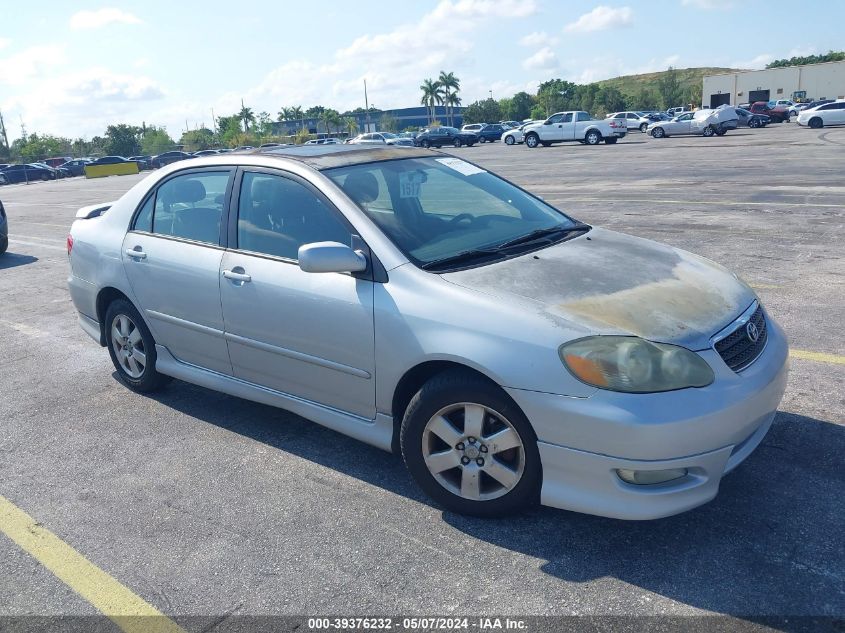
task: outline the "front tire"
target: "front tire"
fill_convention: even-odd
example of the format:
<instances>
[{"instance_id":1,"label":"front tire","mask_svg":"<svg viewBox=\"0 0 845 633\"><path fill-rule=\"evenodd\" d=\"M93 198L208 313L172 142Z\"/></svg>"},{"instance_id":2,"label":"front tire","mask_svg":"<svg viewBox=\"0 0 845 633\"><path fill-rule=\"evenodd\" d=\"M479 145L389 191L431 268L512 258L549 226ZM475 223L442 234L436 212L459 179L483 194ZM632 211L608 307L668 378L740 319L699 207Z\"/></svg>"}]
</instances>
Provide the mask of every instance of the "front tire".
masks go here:
<instances>
[{"instance_id":1,"label":"front tire","mask_svg":"<svg viewBox=\"0 0 845 633\"><path fill-rule=\"evenodd\" d=\"M666 135L664 129L661 127L657 127L652 130L652 134L651 134L653 138L664 138Z\"/></svg>"},{"instance_id":2,"label":"front tire","mask_svg":"<svg viewBox=\"0 0 845 633\"><path fill-rule=\"evenodd\" d=\"M457 138L453 140L453 147L458 148L462 147L462 143L461 139Z\"/></svg>"},{"instance_id":3,"label":"front tire","mask_svg":"<svg viewBox=\"0 0 845 633\"><path fill-rule=\"evenodd\" d=\"M712 126L708 126L704 128L703 132L703 136L706 137L710 137L714 136L715 132L715 130Z\"/></svg>"},{"instance_id":4,"label":"front tire","mask_svg":"<svg viewBox=\"0 0 845 633\"><path fill-rule=\"evenodd\" d=\"M482 144L487 142L485 136L484 138L483 136L479 138L479 143L483 143Z\"/></svg>"},{"instance_id":5,"label":"front tire","mask_svg":"<svg viewBox=\"0 0 845 633\"><path fill-rule=\"evenodd\" d=\"M819 129L823 127L823 120L819 117L815 117L810 119L808 123L809 127L815 129Z\"/></svg>"},{"instance_id":6,"label":"front tire","mask_svg":"<svg viewBox=\"0 0 845 633\"><path fill-rule=\"evenodd\" d=\"M536 436L528 420L516 404L497 386L471 373L458 370L444 373L430 380L412 399L405 414L400 431L400 442L406 466L420 487L444 508L458 513L484 517L502 516L516 512L537 501L541 479L540 460Z\"/></svg>"},{"instance_id":7,"label":"front tire","mask_svg":"<svg viewBox=\"0 0 845 633\"><path fill-rule=\"evenodd\" d=\"M525 141L526 146L532 149L536 148L540 146L540 140L537 134L532 132L525 136Z\"/></svg>"},{"instance_id":8,"label":"front tire","mask_svg":"<svg viewBox=\"0 0 845 633\"><path fill-rule=\"evenodd\" d=\"M648 124L646 123L642 123L639 127L641 133L646 133L647 131Z\"/></svg>"},{"instance_id":9,"label":"front tire","mask_svg":"<svg viewBox=\"0 0 845 633\"><path fill-rule=\"evenodd\" d=\"M425 139L421 141L420 144L423 148L428 149L430 148L430 142L426 139Z\"/></svg>"},{"instance_id":10,"label":"front tire","mask_svg":"<svg viewBox=\"0 0 845 633\"><path fill-rule=\"evenodd\" d=\"M144 393L156 391L169 382L171 378L160 373L155 369L156 359L155 341L141 316L132 304L123 298L110 303L105 317L106 339L110 356L122 383L134 391Z\"/></svg>"},{"instance_id":11,"label":"front tire","mask_svg":"<svg viewBox=\"0 0 845 633\"><path fill-rule=\"evenodd\" d=\"M505 139L505 144L511 146L515 144L515 140L513 136L507 136Z\"/></svg>"},{"instance_id":12,"label":"front tire","mask_svg":"<svg viewBox=\"0 0 845 633\"><path fill-rule=\"evenodd\" d=\"M747 125L751 128L759 128L760 126L760 121L757 119L751 119Z\"/></svg>"}]
</instances>

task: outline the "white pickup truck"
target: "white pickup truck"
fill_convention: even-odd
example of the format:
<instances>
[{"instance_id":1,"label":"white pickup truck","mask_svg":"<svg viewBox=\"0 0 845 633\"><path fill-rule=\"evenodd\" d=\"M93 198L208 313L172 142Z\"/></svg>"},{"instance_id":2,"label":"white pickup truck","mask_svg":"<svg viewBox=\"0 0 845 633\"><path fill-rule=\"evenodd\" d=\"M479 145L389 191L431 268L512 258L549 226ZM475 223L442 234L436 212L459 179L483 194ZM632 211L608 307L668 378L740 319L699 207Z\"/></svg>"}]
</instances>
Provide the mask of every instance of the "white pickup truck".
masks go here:
<instances>
[{"instance_id":1,"label":"white pickup truck","mask_svg":"<svg viewBox=\"0 0 845 633\"><path fill-rule=\"evenodd\" d=\"M608 144L615 144L618 138L623 138L627 133L627 125L624 119L593 120L589 113L582 111L557 112L543 122L527 126L524 130L524 144L532 149L541 146L548 146L553 143L569 141L578 141L591 145L597 145L603 140Z\"/></svg>"}]
</instances>

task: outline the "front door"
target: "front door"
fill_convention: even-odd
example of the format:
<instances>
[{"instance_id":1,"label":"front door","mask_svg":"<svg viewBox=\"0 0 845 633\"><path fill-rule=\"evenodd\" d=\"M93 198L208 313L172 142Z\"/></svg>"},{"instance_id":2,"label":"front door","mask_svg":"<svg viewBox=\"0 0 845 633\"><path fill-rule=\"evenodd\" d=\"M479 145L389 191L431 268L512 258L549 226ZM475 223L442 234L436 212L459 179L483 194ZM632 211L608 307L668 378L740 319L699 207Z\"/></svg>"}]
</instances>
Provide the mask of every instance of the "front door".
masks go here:
<instances>
[{"instance_id":1,"label":"front door","mask_svg":"<svg viewBox=\"0 0 845 633\"><path fill-rule=\"evenodd\" d=\"M342 273L306 273L297 266L298 248L304 244L321 241L333 241L352 245L354 231L340 213L313 187L291 175L273 170L244 171L237 186L228 241L230 245L221 262L221 297L226 336L235 377L368 419L375 418L375 376L373 307L373 282Z\"/></svg>"},{"instance_id":2,"label":"front door","mask_svg":"<svg viewBox=\"0 0 845 633\"><path fill-rule=\"evenodd\" d=\"M220 302L219 268L223 250L220 244L222 219L229 183L233 170L227 168L215 170L194 170L177 174L164 182L147 198L124 239L121 255L126 273L138 301L138 308L158 343L164 346L179 360L222 373L231 374L231 366L223 333L223 318Z\"/></svg>"}]
</instances>

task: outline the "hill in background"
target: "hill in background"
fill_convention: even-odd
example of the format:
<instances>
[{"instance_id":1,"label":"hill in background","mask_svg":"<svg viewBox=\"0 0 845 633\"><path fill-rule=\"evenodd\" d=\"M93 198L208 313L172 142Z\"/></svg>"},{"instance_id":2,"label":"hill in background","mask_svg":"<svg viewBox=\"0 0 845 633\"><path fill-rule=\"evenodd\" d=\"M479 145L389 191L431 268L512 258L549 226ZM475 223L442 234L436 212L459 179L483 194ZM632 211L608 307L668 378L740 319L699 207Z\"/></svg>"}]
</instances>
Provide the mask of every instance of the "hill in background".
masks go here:
<instances>
[{"instance_id":1,"label":"hill in background","mask_svg":"<svg viewBox=\"0 0 845 633\"><path fill-rule=\"evenodd\" d=\"M659 92L659 86L661 79L665 77L668 71L657 72L624 76L595 82L601 87L614 87L627 96L635 96L643 90ZM704 76L724 73L737 72L738 69L715 67L701 67L697 68L674 69L681 89L685 92L701 89Z\"/></svg>"}]
</instances>

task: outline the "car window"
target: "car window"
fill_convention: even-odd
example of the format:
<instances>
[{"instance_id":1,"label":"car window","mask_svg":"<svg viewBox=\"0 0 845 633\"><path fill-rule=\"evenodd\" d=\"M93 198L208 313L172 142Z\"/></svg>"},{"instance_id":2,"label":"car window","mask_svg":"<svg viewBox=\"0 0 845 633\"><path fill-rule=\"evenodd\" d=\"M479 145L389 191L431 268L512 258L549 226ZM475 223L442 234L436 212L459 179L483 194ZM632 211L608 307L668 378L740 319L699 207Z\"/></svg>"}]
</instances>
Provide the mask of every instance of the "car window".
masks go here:
<instances>
[{"instance_id":1,"label":"car window","mask_svg":"<svg viewBox=\"0 0 845 633\"><path fill-rule=\"evenodd\" d=\"M583 121L587 121L591 120L589 113L583 112L578 112L577 115L576 121L582 122Z\"/></svg>"},{"instance_id":2,"label":"car window","mask_svg":"<svg viewBox=\"0 0 845 633\"><path fill-rule=\"evenodd\" d=\"M172 236L212 244L219 244L220 226L225 198L230 172L225 171L197 172L181 175L167 181L156 190L151 229L155 234Z\"/></svg>"},{"instance_id":3,"label":"car window","mask_svg":"<svg viewBox=\"0 0 845 633\"><path fill-rule=\"evenodd\" d=\"M352 232L338 214L326 201L304 185L292 179L272 174L247 172L242 179L238 207L238 248L247 251L297 260L299 247L313 242L332 241L352 246Z\"/></svg>"},{"instance_id":4,"label":"car window","mask_svg":"<svg viewBox=\"0 0 845 633\"><path fill-rule=\"evenodd\" d=\"M548 120L548 124L554 124L562 122L564 115L562 114L558 114L551 116Z\"/></svg>"},{"instance_id":5,"label":"car window","mask_svg":"<svg viewBox=\"0 0 845 633\"><path fill-rule=\"evenodd\" d=\"M440 159L430 158L394 160L329 170L325 172L382 230L413 261L422 264L468 250L499 244L538 229L569 225L571 221L564 215L514 186L482 169L455 158L445 157Z\"/></svg>"}]
</instances>

